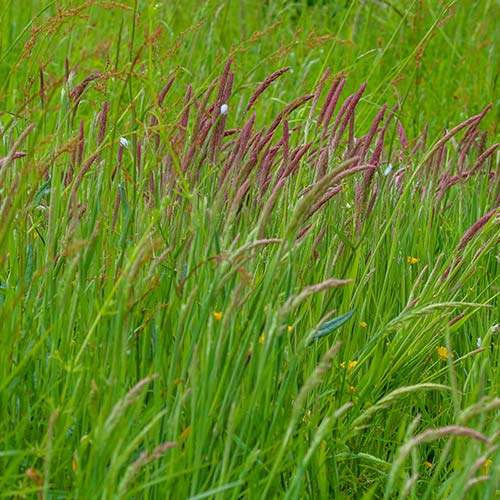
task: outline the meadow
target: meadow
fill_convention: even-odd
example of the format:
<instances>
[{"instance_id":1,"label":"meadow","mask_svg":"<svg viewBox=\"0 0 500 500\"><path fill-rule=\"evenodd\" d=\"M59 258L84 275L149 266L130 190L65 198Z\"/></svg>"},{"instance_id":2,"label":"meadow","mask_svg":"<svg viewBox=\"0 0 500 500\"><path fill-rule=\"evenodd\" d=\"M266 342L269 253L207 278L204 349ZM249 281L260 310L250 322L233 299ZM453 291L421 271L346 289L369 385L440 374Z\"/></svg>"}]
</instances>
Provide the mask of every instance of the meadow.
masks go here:
<instances>
[{"instance_id":1,"label":"meadow","mask_svg":"<svg viewBox=\"0 0 500 500\"><path fill-rule=\"evenodd\" d=\"M496 0L300 0L187 0L180 2L137 0L3 0L0 25L0 498L69 499L425 499L496 498L500 496L500 147L500 3Z\"/></svg>"}]
</instances>

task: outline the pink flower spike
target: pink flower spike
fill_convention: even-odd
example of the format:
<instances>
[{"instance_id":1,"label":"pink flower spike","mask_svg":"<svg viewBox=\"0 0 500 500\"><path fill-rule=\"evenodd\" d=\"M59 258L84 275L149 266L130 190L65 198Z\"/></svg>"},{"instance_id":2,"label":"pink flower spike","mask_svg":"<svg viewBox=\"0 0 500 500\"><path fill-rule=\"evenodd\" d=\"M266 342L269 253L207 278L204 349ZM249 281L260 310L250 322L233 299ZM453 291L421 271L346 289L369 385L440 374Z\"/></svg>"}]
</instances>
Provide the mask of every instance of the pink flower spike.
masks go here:
<instances>
[{"instance_id":1,"label":"pink flower spike","mask_svg":"<svg viewBox=\"0 0 500 500\"><path fill-rule=\"evenodd\" d=\"M21 158L27 156L27 153L25 152L16 152L12 155L12 159L16 159ZM7 161L8 157L8 156L4 157L1 157L0 160L0 166L4 166L2 165Z\"/></svg>"}]
</instances>

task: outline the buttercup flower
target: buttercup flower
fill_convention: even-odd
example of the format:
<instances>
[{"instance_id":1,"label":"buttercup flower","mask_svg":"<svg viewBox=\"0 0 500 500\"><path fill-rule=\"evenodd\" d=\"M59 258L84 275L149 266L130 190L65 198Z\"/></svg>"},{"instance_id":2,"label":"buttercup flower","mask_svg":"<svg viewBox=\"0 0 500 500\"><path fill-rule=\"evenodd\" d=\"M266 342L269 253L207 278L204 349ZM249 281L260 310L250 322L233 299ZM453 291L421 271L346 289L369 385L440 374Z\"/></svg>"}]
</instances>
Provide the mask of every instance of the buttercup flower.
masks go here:
<instances>
[{"instance_id":1,"label":"buttercup flower","mask_svg":"<svg viewBox=\"0 0 500 500\"><path fill-rule=\"evenodd\" d=\"M259 343L259 344L263 345L265 341L265 335L263 332L259 337L258 341Z\"/></svg>"},{"instance_id":2,"label":"buttercup flower","mask_svg":"<svg viewBox=\"0 0 500 500\"><path fill-rule=\"evenodd\" d=\"M449 355L447 348L442 346L436 347L439 358L443 361L445 361L448 359Z\"/></svg>"},{"instance_id":3,"label":"buttercup flower","mask_svg":"<svg viewBox=\"0 0 500 500\"><path fill-rule=\"evenodd\" d=\"M220 321L222 319L222 315L223 315L222 311L216 312L218 311L213 311L213 316L216 321Z\"/></svg>"},{"instance_id":4,"label":"buttercup flower","mask_svg":"<svg viewBox=\"0 0 500 500\"><path fill-rule=\"evenodd\" d=\"M347 369L350 370L351 370L357 366L358 362L359 361L354 360L353 361L349 361L347 364ZM340 366L343 370L346 367L346 363L341 361Z\"/></svg>"},{"instance_id":5,"label":"buttercup flower","mask_svg":"<svg viewBox=\"0 0 500 500\"><path fill-rule=\"evenodd\" d=\"M416 264L420 262L420 259L412 256L408 256L407 258L407 262L412 265Z\"/></svg>"},{"instance_id":6,"label":"buttercup flower","mask_svg":"<svg viewBox=\"0 0 500 500\"><path fill-rule=\"evenodd\" d=\"M362 328L366 328L368 326L366 322L365 321L361 321L360 325Z\"/></svg>"},{"instance_id":7,"label":"buttercup flower","mask_svg":"<svg viewBox=\"0 0 500 500\"><path fill-rule=\"evenodd\" d=\"M482 471L483 475L488 475L489 471L489 469L492 464L493 463L491 459L486 459L482 466Z\"/></svg>"}]
</instances>

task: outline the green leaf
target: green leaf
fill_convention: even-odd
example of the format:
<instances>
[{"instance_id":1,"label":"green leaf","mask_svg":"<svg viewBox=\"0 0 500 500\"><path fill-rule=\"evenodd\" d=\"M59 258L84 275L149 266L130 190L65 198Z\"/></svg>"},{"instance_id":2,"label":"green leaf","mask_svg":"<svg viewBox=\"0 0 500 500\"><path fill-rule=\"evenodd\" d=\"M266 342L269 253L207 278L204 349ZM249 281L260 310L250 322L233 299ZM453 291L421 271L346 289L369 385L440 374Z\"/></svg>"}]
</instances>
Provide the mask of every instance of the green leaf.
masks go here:
<instances>
[{"instance_id":1,"label":"green leaf","mask_svg":"<svg viewBox=\"0 0 500 500\"><path fill-rule=\"evenodd\" d=\"M354 309L350 311L324 323L318 330L318 333L312 338L311 343L329 334L338 328L350 319L354 313Z\"/></svg>"}]
</instances>

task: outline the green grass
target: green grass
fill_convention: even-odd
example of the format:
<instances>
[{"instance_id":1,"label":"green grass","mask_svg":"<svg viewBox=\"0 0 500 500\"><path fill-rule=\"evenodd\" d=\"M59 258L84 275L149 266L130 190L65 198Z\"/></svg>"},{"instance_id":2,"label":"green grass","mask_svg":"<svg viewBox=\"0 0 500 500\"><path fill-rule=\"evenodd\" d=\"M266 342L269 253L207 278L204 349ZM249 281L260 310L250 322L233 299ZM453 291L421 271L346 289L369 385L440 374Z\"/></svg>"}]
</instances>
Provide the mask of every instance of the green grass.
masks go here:
<instances>
[{"instance_id":1,"label":"green grass","mask_svg":"<svg viewBox=\"0 0 500 500\"><path fill-rule=\"evenodd\" d=\"M500 156L494 145L499 141L500 4L495 1L332 2L240 1L171 2L31 1L22 7L10 0L0 16L0 218L0 498L216 498L494 498L500 494L499 391L500 256L499 252ZM322 122L330 86L342 76L347 78L329 125ZM261 82L285 66L290 68L266 88L247 112L246 107ZM342 116L338 110L366 83L366 89ZM449 132L490 105L485 116ZM385 120L372 125L386 103ZM373 140L356 143L373 128ZM161 104L157 98L174 77Z\"/></svg>"}]
</instances>

